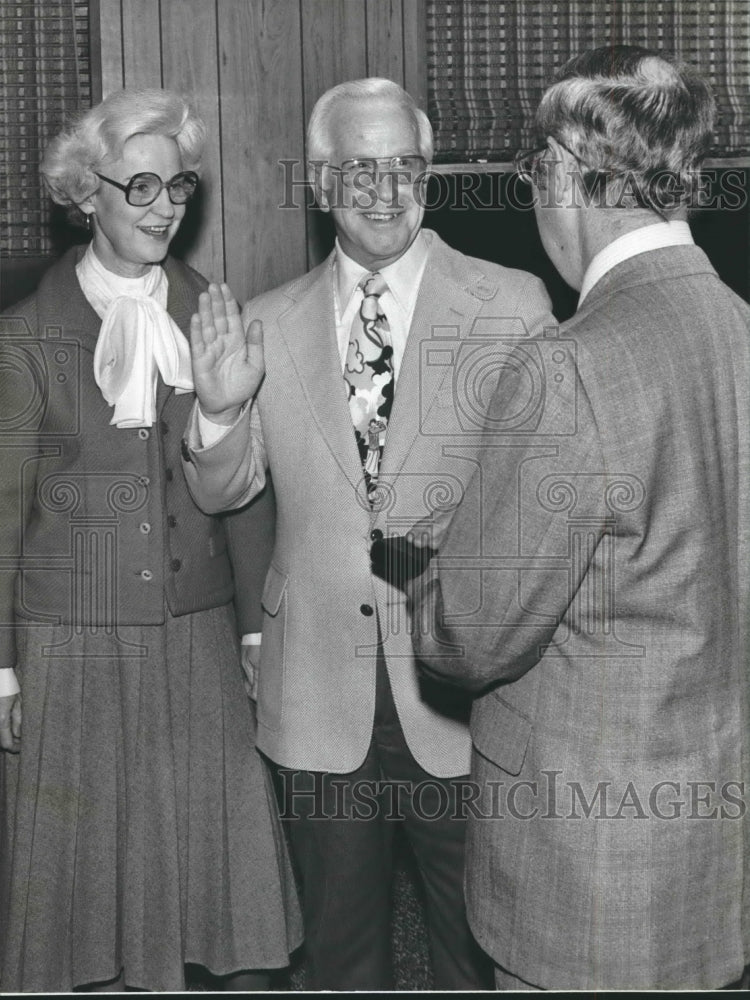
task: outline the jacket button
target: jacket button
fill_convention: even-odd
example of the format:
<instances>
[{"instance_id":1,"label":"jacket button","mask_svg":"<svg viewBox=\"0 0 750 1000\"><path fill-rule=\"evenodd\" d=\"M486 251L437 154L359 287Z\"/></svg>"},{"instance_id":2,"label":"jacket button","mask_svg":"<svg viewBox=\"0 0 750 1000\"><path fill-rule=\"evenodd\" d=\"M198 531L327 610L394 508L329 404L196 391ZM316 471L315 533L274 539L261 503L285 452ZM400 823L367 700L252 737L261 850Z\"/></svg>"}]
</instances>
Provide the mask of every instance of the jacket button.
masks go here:
<instances>
[{"instance_id":1,"label":"jacket button","mask_svg":"<svg viewBox=\"0 0 750 1000\"><path fill-rule=\"evenodd\" d=\"M147 569L141 571L140 577L145 581L149 581L152 579L153 575L151 571Z\"/></svg>"},{"instance_id":2,"label":"jacket button","mask_svg":"<svg viewBox=\"0 0 750 1000\"><path fill-rule=\"evenodd\" d=\"M383 539L383 532L379 529L374 529L370 534L370 538L374 541L378 541Z\"/></svg>"},{"instance_id":3,"label":"jacket button","mask_svg":"<svg viewBox=\"0 0 750 1000\"><path fill-rule=\"evenodd\" d=\"M170 483L173 479L173 469L169 468L165 470L165 479Z\"/></svg>"},{"instance_id":4,"label":"jacket button","mask_svg":"<svg viewBox=\"0 0 750 1000\"><path fill-rule=\"evenodd\" d=\"M148 440L150 436L149 430L145 428L140 428L138 432L138 437L142 440Z\"/></svg>"},{"instance_id":5,"label":"jacket button","mask_svg":"<svg viewBox=\"0 0 750 1000\"><path fill-rule=\"evenodd\" d=\"M171 562L171 569L175 572L180 571L182 565L181 560L177 559L173 559Z\"/></svg>"},{"instance_id":6,"label":"jacket button","mask_svg":"<svg viewBox=\"0 0 750 1000\"><path fill-rule=\"evenodd\" d=\"M161 433L165 435L167 434L169 430L169 425L165 422L167 421L162 420L160 424Z\"/></svg>"},{"instance_id":7,"label":"jacket button","mask_svg":"<svg viewBox=\"0 0 750 1000\"><path fill-rule=\"evenodd\" d=\"M167 519L168 527L172 528L176 527L177 523L176 517L172 515L168 515Z\"/></svg>"},{"instance_id":8,"label":"jacket button","mask_svg":"<svg viewBox=\"0 0 750 1000\"><path fill-rule=\"evenodd\" d=\"M360 606L360 610L363 615L368 617L372 616L374 612L372 606L365 603Z\"/></svg>"},{"instance_id":9,"label":"jacket button","mask_svg":"<svg viewBox=\"0 0 750 1000\"><path fill-rule=\"evenodd\" d=\"M150 523L146 522L142 522L139 526L139 530L144 534L149 534L151 531L151 527Z\"/></svg>"}]
</instances>

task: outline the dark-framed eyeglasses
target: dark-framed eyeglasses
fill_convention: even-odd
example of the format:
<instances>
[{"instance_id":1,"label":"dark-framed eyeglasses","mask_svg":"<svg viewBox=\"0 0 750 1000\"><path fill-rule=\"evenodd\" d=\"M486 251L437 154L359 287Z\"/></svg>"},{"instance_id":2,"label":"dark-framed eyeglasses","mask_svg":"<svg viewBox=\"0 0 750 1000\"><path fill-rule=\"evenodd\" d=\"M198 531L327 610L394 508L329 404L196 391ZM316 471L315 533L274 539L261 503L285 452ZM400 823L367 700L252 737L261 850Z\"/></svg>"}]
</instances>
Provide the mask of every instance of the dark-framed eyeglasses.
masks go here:
<instances>
[{"instance_id":1,"label":"dark-framed eyeglasses","mask_svg":"<svg viewBox=\"0 0 750 1000\"><path fill-rule=\"evenodd\" d=\"M167 181L162 181L157 174L149 172L141 172L134 175L127 184L120 183L94 170L96 176L123 191L128 204L139 207L144 207L153 203L159 196L162 190L166 187L171 204L185 204L194 194L199 182L198 175L192 171L180 172Z\"/></svg>"},{"instance_id":2,"label":"dark-framed eyeglasses","mask_svg":"<svg viewBox=\"0 0 750 1000\"><path fill-rule=\"evenodd\" d=\"M376 185L382 176L392 176L398 185L411 184L426 172L427 160L419 154L405 154L391 157L376 158L358 157L345 160L340 166L329 165L331 169L340 175L344 184L348 186L361 185Z\"/></svg>"}]
</instances>

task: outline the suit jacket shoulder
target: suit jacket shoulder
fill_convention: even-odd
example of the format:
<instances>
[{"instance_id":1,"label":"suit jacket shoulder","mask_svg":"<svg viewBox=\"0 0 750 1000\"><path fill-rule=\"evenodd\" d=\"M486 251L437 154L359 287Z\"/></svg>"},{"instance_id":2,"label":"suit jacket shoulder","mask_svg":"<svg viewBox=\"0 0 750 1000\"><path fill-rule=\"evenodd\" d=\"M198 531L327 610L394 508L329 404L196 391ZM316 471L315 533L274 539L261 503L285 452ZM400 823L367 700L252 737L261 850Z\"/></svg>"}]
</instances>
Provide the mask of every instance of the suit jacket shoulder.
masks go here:
<instances>
[{"instance_id":1,"label":"suit jacket shoulder","mask_svg":"<svg viewBox=\"0 0 750 1000\"><path fill-rule=\"evenodd\" d=\"M427 267L435 269L446 281L451 282L481 301L491 301L501 292L505 305L512 309L518 308L526 296L539 297L548 305L549 299L543 284L539 278L527 272L466 255L450 247L432 230L423 230L429 244ZM250 305L255 316L270 318L278 314L286 305L303 297L331 272L334 250L323 262L308 272L254 298Z\"/></svg>"},{"instance_id":2,"label":"suit jacket shoulder","mask_svg":"<svg viewBox=\"0 0 750 1000\"><path fill-rule=\"evenodd\" d=\"M333 251L323 262L309 271L274 288L262 293L251 300L248 306L253 316L262 319L271 319L277 316L295 301L303 297L332 269Z\"/></svg>"},{"instance_id":3,"label":"suit jacket shoulder","mask_svg":"<svg viewBox=\"0 0 750 1000\"><path fill-rule=\"evenodd\" d=\"M668 370L688 351L693 358L700 356L712 367L710 358L727 352L746 351L750 317L750 307L720 280L703 251L693 246L663 248L630 258L607 273L596 286L573 317L561 326L561 336L575 342L579 371L584 381L611 389L615 384L624 385L629 368L636 366L644 383L662 384ZM704 379L707 373L702 363L680 364L680 380L684 392L690 382Z\"/></svg>"},{"instance_id":4,"label":"suit jacket shoulder","mask_svg":"<svg viewBox=\"0 0 750 1000\"><path fill-rule=\"evenodd\" d=\"M482 300L492 300L499 292L511 304L518 302L531 287L539 288L547 299L542 280L528 272L467 255L450 247L434 232L426 230L426 234L430 242L430 255L427 265L441 271L446 277L465 289L476 298Z\"/></svg>"},{"instance_id":5,"label":"suit jacket shoulder","mask_svg":"<svg viewBox=\"0 0 750 1000\"><path fill-rule=\"evenodd\" d=\"M704 252L694 245L662 248L629 258L608 272L594 287L576 313L561 326L561 332L596 338L597 331L608 330L613 334L639 322L647 323L650 330L684 326L686 305L695 304L702 310L710 300L716 300L721 308L729 308L741 315L750 315L750 306L721 281Z\"/></svg>"}]
</instances>

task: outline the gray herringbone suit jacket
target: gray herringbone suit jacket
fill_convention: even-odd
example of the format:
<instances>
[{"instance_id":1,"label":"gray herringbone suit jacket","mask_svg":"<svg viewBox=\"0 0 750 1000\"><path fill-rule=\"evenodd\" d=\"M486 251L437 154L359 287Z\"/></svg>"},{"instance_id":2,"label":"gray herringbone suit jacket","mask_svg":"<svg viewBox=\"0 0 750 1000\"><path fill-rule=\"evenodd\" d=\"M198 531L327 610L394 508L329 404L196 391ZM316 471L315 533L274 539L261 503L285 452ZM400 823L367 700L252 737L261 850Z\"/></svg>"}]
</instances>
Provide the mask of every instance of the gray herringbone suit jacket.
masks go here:
<instances>
[{"instance_id":1,"label":"gray herringbone suit jacket","mask_svg":"<svg viewBox=\"0 0 750 1000\"><path fill-rule=\"evenodd\" d=\"M738 979L748 958L749 853L746 796L748 777L748 521L750 497L750 309L721 283L703 253L693 246L647 252L619 264L595 286L575 317L560 329L564 363L548 369L539 430L523 423L533 411L531 369L521 360L498 387L480 468L440 550L440 579L422 592L425 615L434 601L448 615L441 640L461 644L461 651L427 638L416 644L433 667L485 690L472 712L473 774L484 790L468 828L467 893L470 924L483 947L504 968L537 986L566 989L718 987Z\"/></svg>"}]
</instances>

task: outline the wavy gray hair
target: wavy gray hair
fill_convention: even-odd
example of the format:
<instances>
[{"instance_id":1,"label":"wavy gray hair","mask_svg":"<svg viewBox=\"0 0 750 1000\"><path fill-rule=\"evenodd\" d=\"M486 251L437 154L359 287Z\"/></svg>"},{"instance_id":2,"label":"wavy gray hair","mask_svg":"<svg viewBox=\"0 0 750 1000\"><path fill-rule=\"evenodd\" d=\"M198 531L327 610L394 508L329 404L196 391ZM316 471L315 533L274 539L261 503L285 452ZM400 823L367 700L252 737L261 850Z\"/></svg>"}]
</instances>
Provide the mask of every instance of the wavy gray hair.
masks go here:
<instances>
[{"instance_id":1,"label":"wavy gray hair","mask_svg":"<svg viewBox=\"0 0 750 1000\"><path fill-rule=\"evenodd\" d=\"M662 211L674 209L691 199L699 179L699 165L711 147L715 105L709 86L691 69L658 53L637 46L615 45L596 48L571 59L557 74L556 81L543 95L536 118L541 135L553 137L569 148L583 166L582 180L590 192L603 180L605 189L615 187L625 178L646 206Z\"/></svg>"}]
</instances>

